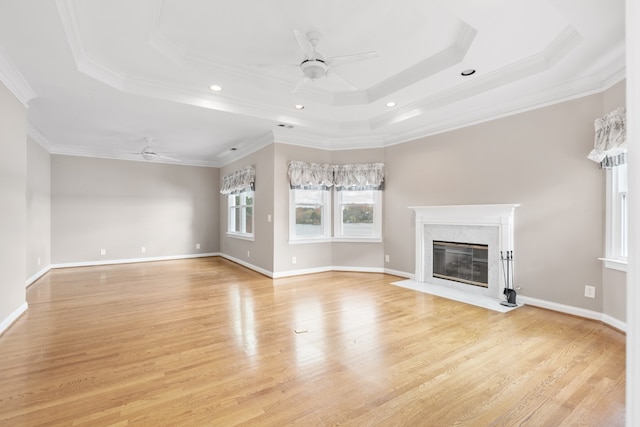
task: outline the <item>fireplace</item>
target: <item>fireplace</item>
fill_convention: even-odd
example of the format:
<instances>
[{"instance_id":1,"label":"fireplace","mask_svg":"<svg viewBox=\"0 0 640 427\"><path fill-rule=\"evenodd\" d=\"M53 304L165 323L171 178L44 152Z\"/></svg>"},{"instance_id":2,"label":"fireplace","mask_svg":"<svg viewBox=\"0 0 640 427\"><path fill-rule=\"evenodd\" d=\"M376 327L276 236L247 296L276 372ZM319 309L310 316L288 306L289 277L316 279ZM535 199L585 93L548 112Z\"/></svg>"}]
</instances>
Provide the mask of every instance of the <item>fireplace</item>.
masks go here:
<instances>
[{"instance_id":1,"label":"fireplace","mask_svg":"<svg viewBox=\"0 0 640 427\"><path fill-rule=\"evenodd\" d=\"M489 297L495 299L504 299L503 292L505 285L500 263L500 251L513 250L514 211L518 204L502 204L496 205L411 206L415 213L415 281L442 286L466 293ZM470 243L468 248L463 251L461 246L450 249L452 260L457 257L460 268L455 272L455 261L451 265L448 272L442 273L440 269L442 249L438 242L458 244L463 243ZM474 247L486 248L486 252L473 256ZM473 276L471 270L484 271ZM467 253L471 250L471 259ZM467 255L459 255L466 251Z\"/></svg>"},{"instance_id":2,"label":"fireplace","mask_svg":"<svg viewBox=\"0 0 640 427\"><path fill-rule=\"evenodd\" d=\"M433 260L432 277L459 282L475 286L488 287L488 245L456 242L450 242L433 240Z\"/></svg>"}]
</instances>

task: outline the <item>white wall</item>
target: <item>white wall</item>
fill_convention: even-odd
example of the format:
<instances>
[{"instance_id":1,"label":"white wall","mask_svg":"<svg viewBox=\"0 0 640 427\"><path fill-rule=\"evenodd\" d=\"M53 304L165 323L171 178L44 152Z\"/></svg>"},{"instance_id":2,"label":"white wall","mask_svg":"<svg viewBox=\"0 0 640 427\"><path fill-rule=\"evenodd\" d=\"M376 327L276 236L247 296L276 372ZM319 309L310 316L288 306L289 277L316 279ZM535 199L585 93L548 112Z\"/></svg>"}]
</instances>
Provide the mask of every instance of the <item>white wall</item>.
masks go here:
<instances>
[{"instance_id":1,"label":"white wall","mask_svg":"<svg viewBox=\"0 0 640 427\"><path fill-rule=\"evenodd\" d=\"M26 208L25 201L26 179L26 109L16 97L8 90L4 84L0 83L0 145L2 152L0 159L0 300L0 333L4 331L26 307L25 275L26 267L26 244L25 240L26 230Z\"/></svg>"},{"instance_id":2,"label":"white wall","mask_svg":"<svg viewBox=\"0 0 640 427\"><path fill-rule=\"evenodd\" d=\"M47 271L51 263L51 155L30 137L27 142L27 176L26 199L27 220L26 247L26 270L27 284L31 283Z\"/></svg>"}]
</instances>

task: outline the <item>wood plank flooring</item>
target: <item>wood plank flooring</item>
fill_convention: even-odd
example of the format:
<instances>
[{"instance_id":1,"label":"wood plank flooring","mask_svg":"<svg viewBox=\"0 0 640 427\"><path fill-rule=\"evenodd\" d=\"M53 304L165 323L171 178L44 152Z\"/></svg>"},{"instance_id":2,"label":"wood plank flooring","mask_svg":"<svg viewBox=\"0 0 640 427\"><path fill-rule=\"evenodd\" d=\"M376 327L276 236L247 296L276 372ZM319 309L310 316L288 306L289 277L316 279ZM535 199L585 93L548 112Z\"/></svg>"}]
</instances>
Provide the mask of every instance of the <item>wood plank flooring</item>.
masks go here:
<instances>
[{"instance_id":1,"label":"wood plank flooring","mask_svg":"<svg viewBox=\"0 0 640 427\"><path fill-rule=\"evenodd\" d=\"M526 306L504 314L389 285L400 278L382 274L334 272L272 280L223 259L213 258L52 270L28 289L29 310L0 337L0 426L280 426L291 425L314 426L620 426L624 425L625 335L598 322Z\"/></svg>"}]
</instances>

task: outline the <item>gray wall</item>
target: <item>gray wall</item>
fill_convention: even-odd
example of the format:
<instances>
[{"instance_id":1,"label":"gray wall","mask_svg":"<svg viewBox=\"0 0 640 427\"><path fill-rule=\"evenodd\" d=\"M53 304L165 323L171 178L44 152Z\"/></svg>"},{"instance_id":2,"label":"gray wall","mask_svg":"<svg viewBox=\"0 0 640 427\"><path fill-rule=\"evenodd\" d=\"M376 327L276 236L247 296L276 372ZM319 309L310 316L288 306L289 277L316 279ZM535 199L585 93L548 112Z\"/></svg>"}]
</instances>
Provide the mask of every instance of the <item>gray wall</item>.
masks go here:
<instances>
[{"instance_id":1,"label":"gray wall","mask_svg":"<svg viewBox=\"0 0 640 427\"><path fill-rule=\"evenodd\" d=\"M299 270L320 269L332 266L332 256L331 243L289 244L289 182L287 173L288 163L292 160L320 163L332 163L331 151L276 143L274 154L274 196L276 201L274 207L274 271L278 273L289 272ZM294 256L298 259L296 264L291 263Z\"/></svg>"},{"instance_id":2,"label":"gray wall","mask_svg":"<svg viewBox=\"0 0 640 427\"><path fill-rule=\"evenodd\" d=\"M234 162L229 164L220 169L219 179L215 185L215 190L218 195L219 203L219 217L220 251L224 254L242 262L258 268L269 275L273 270L274 246L274 227L268 221L268 215L274 215L274 186L273 177L274 163L273 159L274 145L272 144ZM254 166L256 174L254 201L254 241L227 236L228 212L227 196L219 194L222 177L247 166Z\"/></svg>"},{"instance_id":3,"label":"gray wall","mask_svg":"<svg viewBox=\"0 0 640 427\"><path fill-rule=\"evenodd\" d=\"M219 169L201 167L54 155L51 162L52 186L52 264L60 264L177 256L195 254L219 252L217 184L219 180ZM141 246L146 246L146 253L141 252ZM106 255L101 255L101 248L106 249ZM195 248L199 242L200 249Z\"/></svg>"},{"instance_id":4,"label":"gray wall","mask_svg":"<svg viewBox=\"0 0 640 427\"><path fill-rule=\"evenodd\" d=\"M30 282L48 270L51 260L51 155L37 143L28 137L27 148L27 169L26 208L27 212L26 221L27 230L26 237L26 273L27 281Z\"/></svg>"},{"instance_id":5,"label":"gray wall","mask_svg":"<svg viewBox=\"0 0 640 427\"><path fill-rule=\"evenodd\" d=\"M348 243L344 242L328 243L301 243L289 244L289 183L287 173L288 163L293 160L320 163L333 163L338 164L353 163L384 162L384 149L348 150L341 150L333 151L276 143L274 153L274 195L275 199L274 212L274 272L278 274L285 274L301 270L320 270L328 268L381 270L383 268L384 250L384 243ZM291 263L294 256L297 260L296 264Z\"/></svg>"},{"instance_id":6,"label":"gray wall","mask_svg":"<svg viewBox=\"0 0 640 427\"><path fill-rule=\"evenodd\" d=\"M386 182L385 251L391 254L390 269L413 273L415 269L414 249L415 233L414 218L407 206L462 204L521 203L515 214L515 255L517 262L515 282L526 296L601 312L603 308L602 289L602 267L597 258L603 256L604 240L604 174L597 165L585 157L593 145L593 121L604 113L604 94L598 94L386 148L385 159L387 173ZM596 286L596 300L583 297L585 284Z\"/></svg>"},{"instance_id":7,"label":"gray wall","mask_svg":"<svg viewBox=\"0 0 640 427\"><path fill-rule=\"evenodd\" d=\"M26 124L27 110L9 90L0 81L0 145L2 152L0 159L0 210L1 214L0 229L0 323L0 332L7 326L5 322L12 315L16 314L26 301L25 283L26 259L26 209L25 200L26 178Z\"/></svg>"}]
</instances>

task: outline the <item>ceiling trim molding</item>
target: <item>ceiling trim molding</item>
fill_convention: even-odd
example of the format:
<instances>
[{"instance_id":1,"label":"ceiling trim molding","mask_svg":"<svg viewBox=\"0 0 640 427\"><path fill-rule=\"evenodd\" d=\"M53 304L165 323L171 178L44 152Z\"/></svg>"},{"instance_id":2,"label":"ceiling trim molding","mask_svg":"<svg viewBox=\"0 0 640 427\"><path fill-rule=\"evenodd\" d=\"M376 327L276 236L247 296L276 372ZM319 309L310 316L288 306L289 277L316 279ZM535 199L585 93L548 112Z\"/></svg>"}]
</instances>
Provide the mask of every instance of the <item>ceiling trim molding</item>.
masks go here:
<instances>
[{"instance_id":1,"label":"ceiling trim molding","mask_svg":"<svg viewBox=\"0 0 640 427\"><path fill-rule=\"evenodd\" d=\"M53 149L53 145L49 141L36 126L28 120L27 125L27 135L31 138L50 154Z\"/></svg>"},{"instance_id":2,"label":"ceiling trim molding","mask_svg":"<svg viewBox=\"0 0 640 427\"><path fill-rule=\"evenodd\" d=\"M427 113L433 109L483 93L494 88L526 78L548 69L571 51L582 41L582 37L572 26L568 26L542 51L527 58L514 62L499 69L449 89L438 92L430 96L387 113L378 116L370 120L371 128L378 129L398 123Z\"/></svg>"},{"instance_id":3,"label":"ceiling trim molding","mask_svg":"<svg viewBox=\"0 0 640 427\"><path fill-rule=\"evenodd\" d=\"M118 72L93 58L87 54L82 43L82 38L80 32L75 5L73 0L56 0L56 3L68 44L70 48L78 70L83 73L114 88L124 91L125 75Z\"/></svg>"},{"instance_id":4,"label":"ceiling trim molding","mask_svg":"<svg viewBox=\"0 0 640 427\"><path fill-rule=\"evenodd\" d=\"M395 133L393 137L385 138L385 146L392 146L435 135L511 116L603 92L613 85L625 79L625 73L624 69L616 74L616 82L612 76L608 81L612 84L608 85L598 76L585 77L579 81L572 81L560 86L553 87L518 98L512 103L499 105L489 109L485 107L454 118L430 123L428 127L423 127L400 133Z\"/></svg>"},{"instance_id":5,"label":"ceiling trim molding","mask_svg":"<svg viewBox=\"0 0 640 427\"><path fill-rule=\"evenodd\" d=\"M477 30L464 22L460 21L454 43L450 46L389 78L378 83L370 88L353 91L330 92L315 88L303 87L303 91L312 96L315 102L333 106L345 106L366 105L377 101L395 92L425 79L462 61L470 48L478 32ZM250 81L260 80L285 87L290 91L294 89L296 84L270 75L259 75L243 67L239 67L216 61L193 52L177 42L159 26L164 0L154 0L153 7L153 15L149 38L149 44L161 54L179 66L184 67L188 62L204 64L214 70L227 72L236 75L241 75Z\"/></svg>"},{"instance_id":6,"label":"ceiling trim molding","mask_svg":"<svg viewBox=\"0 0 640 427\"><path fill-rule=\"evenodd\" d=\"M274 143L274 135L271 131L260 136L256 137L247 138L232 145L238 149L233 151L229 150L222 153L216 158L220 160L214 164L218 167L223 167L247 156L269 145Z\"/></svg>"},{"instance_id":7,"label":"ceiling trim molding","mask_svg":"<svg viewBox=\"0 0 640 427\"><path fill-rule=\"evenodd\" d=\"M273 130L273 137L274 142L319 149L335 151L342 150L381 148L385 147L383 138L375 136L359 136L339 138L329 137L323 136L302 131L285 130Z\"/></svg>"},{"instance_id":8,"label":"ceiling trim molding","mask_svg":"<svg viewBox=\"0 0 640 427\"><path fill-rule=\"evenodd\" d=\"M104 150L85 147L59 145L52 148L49 152L53 155L62 155L80 157L97 158L113 160L129 161L133 161L149 163L168 164L182 166L216 167L219 167L212 162L199 160L181 159L178 161L171 161L160 159L149 161L144 159L139 155L134 153L127 155L119 155Z\"/></svg>"},{"instance_id":9,"label":"ceiling trim molding","mask_svg":"<svg viewBox=\"0 0 640 427\"><path fill-rule=\"evenodd\" d=\"M28 108L28 103L38 96L20 72L15 64L2 48L0 46L0 80L15 97L22 103L25 108Z\"/></svg>"}]
</instances>

